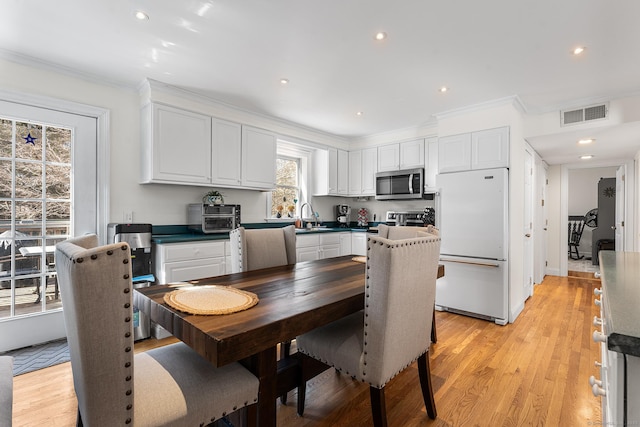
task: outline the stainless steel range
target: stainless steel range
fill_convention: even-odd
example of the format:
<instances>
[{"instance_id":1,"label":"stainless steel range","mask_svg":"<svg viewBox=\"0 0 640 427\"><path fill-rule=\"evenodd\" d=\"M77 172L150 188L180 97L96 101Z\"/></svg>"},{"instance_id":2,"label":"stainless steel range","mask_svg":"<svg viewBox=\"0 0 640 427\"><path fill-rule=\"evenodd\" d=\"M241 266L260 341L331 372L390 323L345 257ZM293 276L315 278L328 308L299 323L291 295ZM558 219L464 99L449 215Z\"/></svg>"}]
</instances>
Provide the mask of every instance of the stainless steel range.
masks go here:
<instances>
[{"instance_id":1,"label":"stainless steel range","mask_svg":"<svg viewBox=\"0 0 640 427\"><path fill-rule=\"evenodd\" d=\"M386 214L386 224L390 226L419 226L436 225L436 213L434 208L428 207L423 210L401 211L388 211Z\"/></svg>"}]
</instances>

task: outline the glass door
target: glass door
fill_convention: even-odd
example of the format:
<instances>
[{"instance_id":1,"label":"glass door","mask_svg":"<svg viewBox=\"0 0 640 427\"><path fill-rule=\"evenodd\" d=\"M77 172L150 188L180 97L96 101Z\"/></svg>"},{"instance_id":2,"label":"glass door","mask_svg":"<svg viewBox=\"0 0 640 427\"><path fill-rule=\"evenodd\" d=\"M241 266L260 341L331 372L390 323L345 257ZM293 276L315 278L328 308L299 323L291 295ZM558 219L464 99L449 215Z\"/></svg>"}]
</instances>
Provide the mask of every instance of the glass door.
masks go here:
<instances>
[{"instance_id":1,"label":"glass door","mask_svg":"<svg viewBox=\"0 0 640 427\"><path fill-rule=\"evenodd\" d=\"M79 225L82 232L97 232L96 211L96 119L8 102L0 102L0 351L34 344L65 336L61 310L62 306L56 275L54 253L55 244L75 234Z\"/></svg>"}]
</instances>

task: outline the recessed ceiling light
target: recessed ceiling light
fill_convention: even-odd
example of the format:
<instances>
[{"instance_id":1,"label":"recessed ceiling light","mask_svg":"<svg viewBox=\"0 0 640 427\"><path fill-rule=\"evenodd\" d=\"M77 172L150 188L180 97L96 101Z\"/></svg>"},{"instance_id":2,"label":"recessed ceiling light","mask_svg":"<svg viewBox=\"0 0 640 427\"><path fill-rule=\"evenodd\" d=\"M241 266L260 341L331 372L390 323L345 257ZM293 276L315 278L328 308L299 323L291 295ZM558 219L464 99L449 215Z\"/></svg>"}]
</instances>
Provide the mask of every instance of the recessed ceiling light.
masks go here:
<instances>
[{"instance_id":1,"label":"recessed ceiling light","mask_svg":"<svg viewBox=\"0 0 640 427\"><path fill-rule=\"evenodd\" d=\"M586 47L582 46L580 46L573 49L572 53L575 55L579 55L583 53L585 51Z\"/></svg>"},{"instance_id":2,"label":"recessed ceiling light","mask_svg":"<svg viewBox=\"0 0 640 427\"><path fill-rule=\"evenodd\" d=\"M581 158L579 159L586 160L591 159L595 156L591 155L583 155L579 157Z\"/></svg>"},{"instance_id":3,"label":"recessed ceiling light","mask_svg":"<svg viewBox=\"0 0 640 427\"><path fill-rule=\"evenodd\" d=\"M355 114L358 116L363 116L364 112L360 111L359 111Z\"/></svg>"},{"instance_id":4,"label":"recessed ceiling light","mask_svg":"<svg viewBox=\"0 0 640 427\"><path fill-rule=\"evenodd\" d=\"M439 90L439 92L444 93L448 91L448 87L444 86L442 86Z\"/></svg>"},{"instance_id":5,"label":"recessed ceiling light","mask_svg":"<svg viewBox=\"0 0 640 427\"><path fill-rule=\"evenodd\" d=\"M280 79L280 83L283 85L285 85L289 83L289 80L285 78L281 78L283 79Z\"/></svg>"},{"instance_id":6,"label":"recessed ceiling light","mask_svg":"<svg viewBox=\"0 0 640 427\"><path fill-rule=\"evenodd\" d=\"M594 142L595 142L595 140L590 138L588 139L582 139L578 141L578 144L583 145L590 144Z\"/></svg>"},{"instance_id":7,"label":"recessed ceiling light","mask_svg":"<svg viewBox=\"0 0 640 427\"><path fill-rule=\"evenodd\" d=\"M387 35L387 33L383 32L379 32L375 34L374 38L379 41L386 39Z\"/></svg>"},{"instance_id":8,"label":"recessed ceiling light","mask_svg":"<svg viewBox=\"0 0 640 427\"><path fill-rule=\"evenodd\" d=\"M141 11L136 11L134 15L139 20L148 20L149 18L149 17L145 12Z\"/></svg>"}]
</instances>

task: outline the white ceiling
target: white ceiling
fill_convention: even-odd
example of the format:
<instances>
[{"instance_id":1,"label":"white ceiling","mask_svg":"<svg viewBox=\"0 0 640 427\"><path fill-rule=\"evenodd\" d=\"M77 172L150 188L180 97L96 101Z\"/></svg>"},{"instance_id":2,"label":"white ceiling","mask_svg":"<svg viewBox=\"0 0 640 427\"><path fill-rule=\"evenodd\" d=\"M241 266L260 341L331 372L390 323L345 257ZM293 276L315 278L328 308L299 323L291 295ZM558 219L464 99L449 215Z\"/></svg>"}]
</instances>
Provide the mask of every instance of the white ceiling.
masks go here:
<instances>
[{"instance_id":1,"label":"white ceiling","mask_svg":"<svg viewBox=\"0 0 640 427\"><path fill-rule=\"evenodd\" d=\"M422 125L433 120L433 114L516 95L529 113L549 112L595 100L613 99L640 92L639 22L640 0L430 0L326 0L322 1L288 0L5 0L0 11L0 48L6 56L21 55L133 87L147 77L197 92L231 104L347 138L354 138ZM533 138L530 142L549 164L577 161L575 138L564 135ZM615 138L620 151L603 150L599 156L631 156L638 151L640 130L636 124L602 129L597 141L603 149L602 138ZM139 22L132 16L137 9L147 12L151 19ZM581 57L571 56L571 50L581 44L588 48ZM376 31L385 31L389 37L380 43L373 39ZM438 91L443 84L451 88L446 94ZM291 82L284 87L278 80L287 78Z\"/></svg>"}]
</instances>

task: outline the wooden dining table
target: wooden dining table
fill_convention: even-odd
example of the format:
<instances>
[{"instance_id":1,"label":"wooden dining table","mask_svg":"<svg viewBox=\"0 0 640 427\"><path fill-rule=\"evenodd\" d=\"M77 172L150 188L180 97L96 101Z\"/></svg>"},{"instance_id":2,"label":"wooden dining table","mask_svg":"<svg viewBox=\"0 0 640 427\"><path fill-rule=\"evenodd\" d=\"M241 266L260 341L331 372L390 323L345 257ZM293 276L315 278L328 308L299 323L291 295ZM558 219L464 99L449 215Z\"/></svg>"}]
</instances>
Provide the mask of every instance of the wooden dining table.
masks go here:
<instances>
[{"instance_id":1,"label":"wooden dining table","mask_svg":"<svg viewBox=\"0 0 640 427\"><path fill-rule=\"evenodd\" d=\"M299 335L364 309L365 263L354 261L352 255L226 275L174 284L158 285L134 290L134 305L162 327L192 348L216 367L239 361L249 368L260 380L257 420L259 426L276 426L276 398L296 387L300 373L294 357L277 360L277 344L291 340ZM185 313L173 308L164 302L164 295L177 289L205 285L229 286L254 293L260 298L258 304L247 310L225 315L194 315ZM444 266L439 267L438 278L444 274Z\"/></svg>"}]
</instances>

